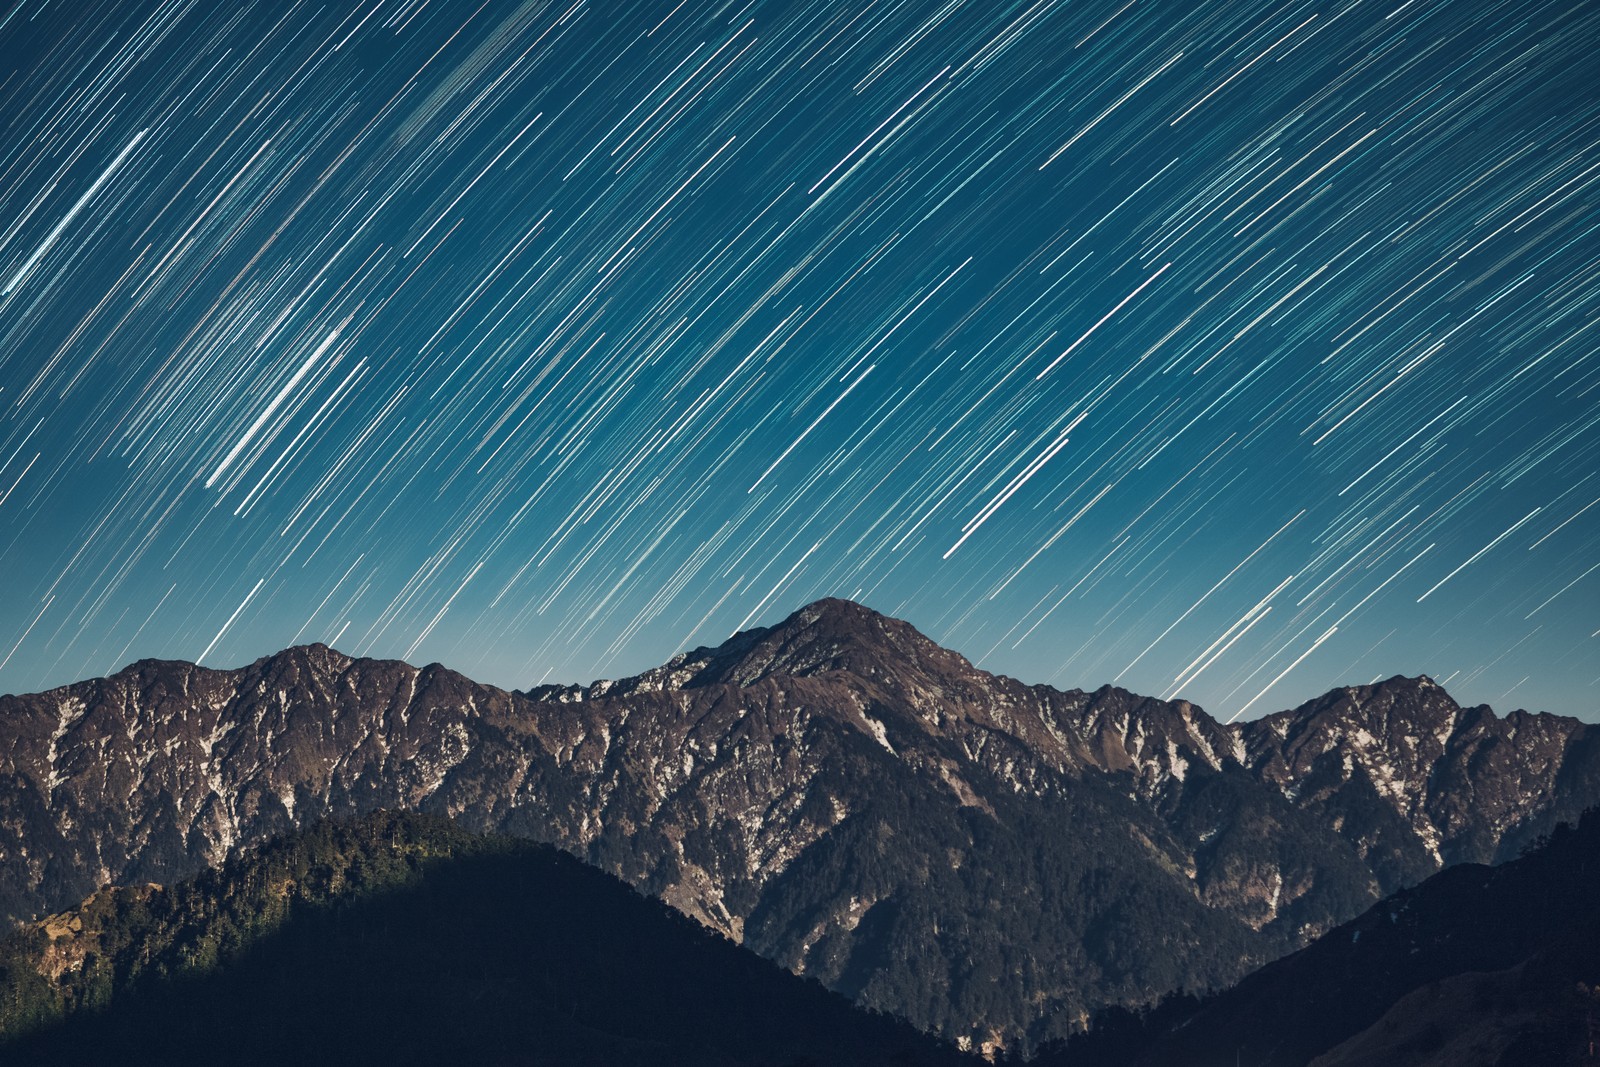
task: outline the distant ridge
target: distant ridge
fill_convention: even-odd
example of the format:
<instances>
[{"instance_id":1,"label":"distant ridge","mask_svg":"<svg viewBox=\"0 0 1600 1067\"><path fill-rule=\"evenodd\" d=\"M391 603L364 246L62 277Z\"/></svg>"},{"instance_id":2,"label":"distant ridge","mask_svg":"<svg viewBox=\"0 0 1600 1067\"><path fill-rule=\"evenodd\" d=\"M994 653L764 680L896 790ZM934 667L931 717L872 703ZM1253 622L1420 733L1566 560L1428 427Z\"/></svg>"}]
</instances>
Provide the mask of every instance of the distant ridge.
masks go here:
<instances>
[{"instance_id":1,"label":"distant ridge","mask_svg":"<svg viewBox=\"0 0 1600 1067\"><path fill-rule=\"evenodd\" d=\"M925 1028L973 1042L1026 1045L1070 1032L1104 1005L1147 1003L1170 989L1219 987L1451 863L1502 859L1600 799L1600 729L1558 716L1462 708L1428 678L1402 678L1334 690L1293 710L1226 727L1189 702L1151 699L1113 687L1061 691L983 672L906 624L846 600L827 600L630 678L515 693L480 685L444 667L352 658L321 645L296 647L232 671L144 660L110 677L0 701L0 902L8 924L60 910L105 884L170 883L220 861L233 849L330 817L351 818L382 807L447 814L467 826L555 843L796 972Z\"/></svg>"}]
</instances>

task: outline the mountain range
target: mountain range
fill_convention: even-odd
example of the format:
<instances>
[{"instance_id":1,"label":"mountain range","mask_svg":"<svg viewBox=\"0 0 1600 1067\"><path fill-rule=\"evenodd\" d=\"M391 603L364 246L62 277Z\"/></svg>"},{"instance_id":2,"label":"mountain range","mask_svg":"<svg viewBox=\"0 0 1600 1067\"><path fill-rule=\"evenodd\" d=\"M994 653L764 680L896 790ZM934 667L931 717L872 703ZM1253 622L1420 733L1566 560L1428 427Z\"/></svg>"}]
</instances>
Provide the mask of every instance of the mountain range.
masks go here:
<instances>
[{"instance_id":1,"label":"mountain range","mask_svg":"<svg viewBox=\"0 0 1600 1067\"><path fill-rule=\"evenodd\" d=\"M464 827L557 845L788 969L873 1008L970 1045L1027 1049L1074 1032L1107 1007L1147 1005L1174 988L1220 989L1450 864L1502 862L1600 800L1600 729L1567 717L1462 707L1426 676L1348 687L1256 721L1225 726L1189 702L1155 700L1110 687L1064 691L985 673L904 623L845 600L826 600L631 678L511 692L477 684L445 668L349 657L320 645L293 648L234 671L145 659L108 678L0 701L0 916L10 926L72 906L103 886L174 882L220 863L233 851L324 820L395 808L449 816Z\"/></svg>"}]
</instances>

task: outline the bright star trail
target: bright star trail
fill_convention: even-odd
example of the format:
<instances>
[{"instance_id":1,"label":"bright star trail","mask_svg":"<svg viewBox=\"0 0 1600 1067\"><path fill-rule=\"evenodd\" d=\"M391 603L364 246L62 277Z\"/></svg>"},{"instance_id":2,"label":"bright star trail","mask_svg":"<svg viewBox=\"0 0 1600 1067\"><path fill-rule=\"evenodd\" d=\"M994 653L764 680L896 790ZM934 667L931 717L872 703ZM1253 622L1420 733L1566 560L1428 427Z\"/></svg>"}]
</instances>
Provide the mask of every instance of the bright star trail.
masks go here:
<instances>
[{"instance_id":1,"label":"bright star trail","mask_svg":"<svg viewBox=\"0 0 1600 1067\"><path fill-rule=\"evenodd\" d=\"M955 0L823 3L245 3L29 0L0 18L0 688L21 693L110 672L144 655L235 666L297 642L448 666L514 688L630 673L832 594L902 617L987 668L1034 681L1185 696L1223 718L1286 707L1334 685L1428 672L1462 700L1596 717L1600 704L1600 5L1560 2L1158 3Z\"/></svg>"}]
</instances>

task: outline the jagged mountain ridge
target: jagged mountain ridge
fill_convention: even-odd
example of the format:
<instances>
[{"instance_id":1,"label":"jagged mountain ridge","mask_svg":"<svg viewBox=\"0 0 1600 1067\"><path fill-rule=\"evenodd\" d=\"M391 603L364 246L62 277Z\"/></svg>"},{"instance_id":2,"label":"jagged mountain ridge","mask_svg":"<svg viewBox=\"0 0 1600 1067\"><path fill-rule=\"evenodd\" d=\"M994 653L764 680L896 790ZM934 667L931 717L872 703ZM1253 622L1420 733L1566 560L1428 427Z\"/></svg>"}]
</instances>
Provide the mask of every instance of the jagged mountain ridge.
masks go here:
<instances>
[{"instance_id":1,"label":"jagged mountain ridge","mask_svg":"<svg viewBox=\"0 0 1600 1067\"><path fill-rule=\"evenodd\" d=\"M290 649L234 672L144 660L109 678L0 702L0 908L10 921L58 909L106 882L169 881L219 860L231 849L318 819L389 807L439 811L472 826L556 843L782 963L875 1006L952 1035L1032 1040L1070 1030L1097 1007L1230 980L1450 862L1495 859L1600 797L1596 729L1561 717L1460 708L1426 678L1352 687L1256 722L1225 727L1189 703L1157 701L1114 688L1062 691L984 673L899 620L831 599L629 679L512 693L477 684L445 668L350 658L320 645ZM1140 894L1157 920L1128 911Z\"/></svg>"}]
</instances>

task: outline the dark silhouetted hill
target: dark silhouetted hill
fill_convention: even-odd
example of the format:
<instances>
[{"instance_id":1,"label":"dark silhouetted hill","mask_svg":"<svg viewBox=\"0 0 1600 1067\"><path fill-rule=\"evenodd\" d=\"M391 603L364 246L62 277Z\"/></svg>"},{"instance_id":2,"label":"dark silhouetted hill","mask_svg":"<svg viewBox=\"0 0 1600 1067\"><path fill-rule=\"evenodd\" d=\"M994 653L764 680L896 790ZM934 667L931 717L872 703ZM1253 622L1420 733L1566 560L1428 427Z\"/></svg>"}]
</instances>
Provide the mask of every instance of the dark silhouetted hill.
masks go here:
<instances>
[{"instance_id":1,"label":"dark silhouetted hill","mask_svg":"<svg viewBox=\"0 0 1600 1067\"><path fill-rule=\"evenodd\" d=\"M1387 899L1298 952L1264 967L1227 991L1201 1000L1179 996L1151 1013L1111 1011L1097 1018L1092 1032L1040 1058L1039 1067L1229 1067L1238 1063L1275 1067L1554 1067L1600 1062L1600 813L1591 810L1575 830L1564 823L1522 857L1497 867L1458 865Z\"/></svg>"},{"instance_id":2,"label":"dark silhouetted hill","mask_svg":"<svg viewBox=\"0 0 1600 1067\"><path fill-rule=\"evenodd\" d=\"M969 1059L896 1020L863 1012L819 985L796 977L549 846L466 833L444 819L382 812L352 825L325 824L269 842L195 879L171 887L107 890L0 943L0 1060L9 1063L410 1063L658 1065L959 1064Z\"/></svg>"}]
</instances>

